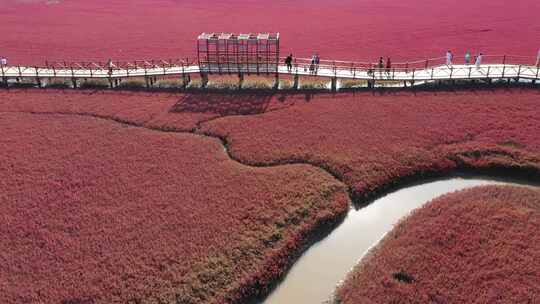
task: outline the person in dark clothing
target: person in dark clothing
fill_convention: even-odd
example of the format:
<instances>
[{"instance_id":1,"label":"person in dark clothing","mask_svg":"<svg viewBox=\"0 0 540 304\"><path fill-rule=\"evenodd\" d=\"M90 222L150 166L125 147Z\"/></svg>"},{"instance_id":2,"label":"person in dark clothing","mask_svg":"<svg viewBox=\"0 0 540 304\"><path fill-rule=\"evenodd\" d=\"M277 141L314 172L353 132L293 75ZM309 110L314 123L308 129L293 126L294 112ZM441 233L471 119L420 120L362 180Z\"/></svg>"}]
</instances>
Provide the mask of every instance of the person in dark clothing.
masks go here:
<instances>
[{"instance_id":1,"label":"person in dark clothing","mask_svg":"<svg viewBox=\"0 0 540 304\"><path fill-rule=\"evenodd\" d=\"M391 66L391 62L390 57L388 57L386 63L386 74L388 75L390 74Z\"/></svg>"},{"instance_id":2,"label":"person in dark clothing","mask_svg":"<svg viewBox=\"0 0 540 304\"><path fill-rule=\"evenodd\" d=\"M382 75L384 67L384 61L382 56L381 58L380 56L379 61L377 65L377 68L380 74Z\"/></svg>"},{"instance_id":3,"label":"person in dark clothing","mask_svg":"<svg viewBox=\"0 0 540 304\"><path fill-rule=\"evenodd\" d=\"M287 67L288 72L291 72L292 71L292 67L293 57L291 53L290 55L286 57L285 62L285 63Z\"/></svg>"}]
</instances>

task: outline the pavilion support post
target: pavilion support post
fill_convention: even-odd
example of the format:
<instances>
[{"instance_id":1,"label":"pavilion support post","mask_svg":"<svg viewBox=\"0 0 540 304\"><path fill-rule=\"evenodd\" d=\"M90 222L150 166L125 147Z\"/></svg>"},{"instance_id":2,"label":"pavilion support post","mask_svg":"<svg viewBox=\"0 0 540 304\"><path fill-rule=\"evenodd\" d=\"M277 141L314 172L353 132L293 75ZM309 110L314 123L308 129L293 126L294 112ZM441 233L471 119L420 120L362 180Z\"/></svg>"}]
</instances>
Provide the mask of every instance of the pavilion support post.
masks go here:
<instances>
[{"instance_id":1,"label":"pavilion support post","mask_svg":"<svg viewBox=\"0 0 540 304\"><path fill-rule=\"evenodd\" d=\"M332 77L331 80L331 90L334 92L338 91L337 90L337 77Z\"/></svg>"},{"instance_id":2,"label":"pavilion support post","mask_svg":"<svg viewBox=\"0 0 540 304\"><path fill-rule=\"evenodd\" d=\"M7 77L2 77L2 80L3 86L7 88L8 86L8 82Z\"/></svg>"},{"instance_id":3,"label":"pavilion support post","mask_svg":"<svg viewBox=\"0 0 540 304\"><path fill-rule=\"evenodd\" d=\"M72 87L75 89L78 87L77 78L74 77L71 79L72 83Z\"/></svg>"},{"instance_id":4,"label":"pavilion support post","mask_svg":"<svg viewBox=\"0 0 540 304\"><path fill-rule=\"evenodd\" d=\"M113 79L109 77L108 79L110 88L113 89L114 88L114 84Z\"/></svg>"},{"instance_id":5,"label":"pavilion support post","mask_svg":"<svg viewBox=\"0 0 540 304\"><path fill-rule=\"evenodd\" d=\"M274 91L275 90L279 89L279 74L277 73L276 72L273 86Z\"/></svg>"},{"instance_id":6,"label":"pavilion support post","mask_svg":"<svg viewBox=\"0 0 540 304\"><path fill-rule=\"evenodd\" d=\"M206 73L201 73L201 84L202 88L206 88L208 84L208 74Z\"/></svg>"},{"instance_id":7,"label":"pavilion support post","mask_svg":"<svg viewBox=\"0 0 540 304\"><path fill-rule=\"evenodd\" d=\"M294 75L293 84L293 89L298 90L299 88L299 75L297 74Z\"/></svg>"}]
</instances>

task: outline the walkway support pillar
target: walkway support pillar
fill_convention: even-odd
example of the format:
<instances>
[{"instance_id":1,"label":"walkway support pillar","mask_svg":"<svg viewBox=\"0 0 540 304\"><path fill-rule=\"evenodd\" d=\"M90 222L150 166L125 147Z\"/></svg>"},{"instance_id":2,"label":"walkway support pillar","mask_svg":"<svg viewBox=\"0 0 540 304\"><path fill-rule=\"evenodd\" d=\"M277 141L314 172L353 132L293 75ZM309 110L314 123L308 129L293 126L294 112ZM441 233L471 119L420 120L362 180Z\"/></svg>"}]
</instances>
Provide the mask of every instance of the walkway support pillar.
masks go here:
<instances>
[{"instance_id":1,"label":"walkway support pillar","mask_svg":"<svg viewBox=\"0 0 540 304\"><path fill-rule=\"evenodd\" d=\"M2 82L3 84L7 89L8 85L7 79L5 75L4 66L2 65L0 65L0 70L2 77Z\"/></svg>"},{"instance_id":2,"label":"walkway support pillar","mask_svg":"<svg viewBox=\"0 0 540 304\"><path fill-rule=\"evenodd\" d=\"M146 88L150 88L150 80L148 76L145 76L145 82Z\"/></svg>"},{"instance_id":3,"label":"walkway support pillar","mask_svg":"<svg viewBox=\"0 0 540 304\"><path fill-rule=\"evenodd\" d=\"M337 77L332 77L331 80L331 90L334 92L338 91L337 90Z\"/></svg>"},{"instance_id":4,"label":"walkway support pillar","mask_svg":"<svg viewBox=\"0 0 540 304\"><path fill-rule=\"evenodd\" d=\"M279 89L279 75L277 72L275 75L274 85L273 83L273 89L275 90Z\"/></svg>"},{"instance_id":5,"label":"walkway support pillar","mask_svg":"<svg viewBox=\"0 0 540 304\"><path fill-rule=\"evenodd\" d=\"M72 81L72 86L75 90L78 86L77 83L77 78L73 78L71 79Z\"/></svg>"},{"instance_id":6,"label":"walkway support pillar","mask_svg":"<svg viewBox=\"0 0 540 304\"><path fill-rule=\"evenodd\" d=\"M182 77L182 84L184 89L186 89L189 85L191 81L190 75L188 74L183 74Z\"/></svg>"},{"instance_id":7,"label":"walkway support pillar","mask_svg":"<svg viewBox=\"0 0 540 304\"><path fill-rule=\"evenodd\" d=\"M238 88L241 89L243 88L244 79L244 75L243 73L239 73L238 75L239 79L238 84Z\"/></svg>"},{"instance_id":8,"label":"walkway support pillar","mask_svg":"<svg viewBox=\"0 0 540 304\"><path fill-rule=\"evenodd\" d=\"M36 83L39 89L40 88L42 87L42 83L40 78L38 77L36 77Z\"/></svg>"},{"instance_id":9,"label":"walkway support pillar","mask_svg":"<svg viewBox=\"0 0 540 304\"><path fill-rule=\"evenodd\" d=\"M112 78L109 77L108 79L110 88L113 89L114 87L114 83L112 79Z\"/></svg>"},{"instance_id":10,"label":"walkway support pillar","mask_svg":"<svg viewBox=\"0 0 540 304\"><path fill-rule=\"evenodd\" d=\"M293 84L293 88L294 90L298 90L299 88L299 75L297 74L294 75Z\"/></svg>"},{"instance_id":11,"label":"walkway support pillar","mask_svg":"<svg viewBox=\"0 0 540 304\"><path fill-rule=\"evenodd\" d=\"M201 86L202 88L206 88L208 84L208 74L206 73L201 73Z\"/></svg>"}]
</instances>

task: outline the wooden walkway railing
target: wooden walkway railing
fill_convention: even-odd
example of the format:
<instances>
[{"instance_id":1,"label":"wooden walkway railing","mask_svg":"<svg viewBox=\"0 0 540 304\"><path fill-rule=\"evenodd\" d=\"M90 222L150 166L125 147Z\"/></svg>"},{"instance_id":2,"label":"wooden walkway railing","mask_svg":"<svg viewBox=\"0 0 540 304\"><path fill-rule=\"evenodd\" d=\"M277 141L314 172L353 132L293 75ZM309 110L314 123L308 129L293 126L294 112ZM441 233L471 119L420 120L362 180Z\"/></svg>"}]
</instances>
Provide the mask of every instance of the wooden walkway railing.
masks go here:
<instances>
[{"instance_id":1,"label":"wooden walkway railing","mask_svg":"<svg viewBox=\"0 0 540 304\"><path fill-rule=\"evenodd\" d=\"M354 79L372 81L398 81L409 82L439 80L510 79L528 79L534 82L540 79L540 66L533 58L521 56L496 56L484 55L482 64L478 66L471 64L458 64L458 59L454 60L454 64L447 65L444 58L435 58L418 61L395 63L389 68L378 68L376 63L330 60L321 60L318 65L313 66L309 58L299 58L295 59L291 68L287 67L282 58L280 64L271 66L255 63L247 64L207 65L203 67L198 66L196 62L188 59L164 60L149 60L112 62L112 66L102 62L85 62L73 63L63 62L47 63L43 66L0 66L2 81L7 84L9 79L34 79L39 84L42 79L62 78L67 79L107 79L111 80L134 77L185 76L192 74L202 74L205 78L209 74L261 74L303 76L321 77L332 78L334 85L335 79Z\"/></svg>"}]
</instances>

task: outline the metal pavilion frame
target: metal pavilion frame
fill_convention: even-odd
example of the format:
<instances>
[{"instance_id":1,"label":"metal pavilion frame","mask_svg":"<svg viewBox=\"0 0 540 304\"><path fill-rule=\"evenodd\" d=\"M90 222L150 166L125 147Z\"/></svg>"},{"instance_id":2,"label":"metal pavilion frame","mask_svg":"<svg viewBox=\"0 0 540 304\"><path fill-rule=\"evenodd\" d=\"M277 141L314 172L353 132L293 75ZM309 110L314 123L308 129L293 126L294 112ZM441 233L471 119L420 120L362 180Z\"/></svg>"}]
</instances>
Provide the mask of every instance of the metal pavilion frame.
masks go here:
<instances>
[{"instance_id":1,"label":"metal pavilion frame","mask_svg":"<svg viewBox=\"0 0 540 304\"><path fill-rule=\"evenodd\" d=\"M228 33L202 33L197 40L197 61L200 68L201 74L211 74L215 73L220 74L226 73L227 74L238 73L239 75L246 74L277 74L280 61L279 33L242 33L238 34Z\"/></svg>"}]
</instances>

